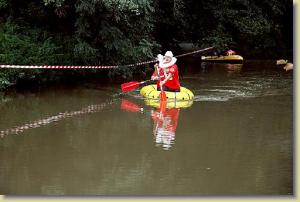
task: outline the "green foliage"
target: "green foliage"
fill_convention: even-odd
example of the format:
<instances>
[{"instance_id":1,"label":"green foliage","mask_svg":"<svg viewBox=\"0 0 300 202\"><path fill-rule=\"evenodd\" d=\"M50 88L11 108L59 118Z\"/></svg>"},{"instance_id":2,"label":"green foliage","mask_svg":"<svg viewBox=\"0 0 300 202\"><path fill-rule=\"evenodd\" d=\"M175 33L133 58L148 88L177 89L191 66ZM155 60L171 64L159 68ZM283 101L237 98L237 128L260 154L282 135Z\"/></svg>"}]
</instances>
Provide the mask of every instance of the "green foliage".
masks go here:
<instances>
[{"instance_id":1,"label":"green foliage","mask_svg":"<svg viewBox=\"0 0 300 202\"><path fill-rule=\"evenodd\" d=\"M63 4L65 0L43 0L44 4L47 5L53 4L58 7L63 5Z\"/></svg>"},{"instance_id":2,"label":"green foliage","mask_svg":"<svg viewBox=\"0 0 300 202\"><path fill-rule=\"evenodd\" d=\"M91 0L29 0L25 1L15 0L0 0L0 63L12 64L91 65L124 65L152 59L163 50L171 50L176 53L176 44L182 42L191 42L196 43L201 47L215 46L223 51L231 47L246 58L255 58L259 57L268 58L284 57L293 47L293 3L289 0L179 0ZM19 70L0 70L0 88L11 85L22 79L50 80L65 75L66 71ZM110 78L130 79L137 75L145 75L148 65L140 67L115 69L109 72ZM85 75L87 70L70 70L69 73L76 75ZM99 74L100 70L90 70Z\"/></svg>"},{"instance_id":3,"label":"green foliage","mask_svg":"<svg viewBox=\"0 0 300 202\"><path fill-rule=\"evenodd\" d=\"M275 58L284 55L288 47L292 50L292 45L291 40L286 40L286 38L292 38L292 22L291 15L289 19L288 12L292 13L292 2L286 0L282 1L276 0L258 0L254 1L244 0L207 0L203 1L187 0L166 0L158 3L158 16L163 21L156 24L164 28L158 27L160 34L158 40L166 45L168 40L170 45L172 41L185 41L197 43L201 47L214 46L222 50L229 48L233 48L242 54L247 57L257 57L261 56L269 58ZM172 30L170 35L165 36L162 34L168 30ZM180 12L180 21L176 16ZM284 31L284 27L290 28L288 31ZM284 41L290 41L289 45ZM285 26L287 24L291 25Z\"/></svg>"},{"instance_id":4,"label":"green foliage","mask_svg":"<svg viewBox=\"0 0 300 202\"><path fill-rule=\"evenodd\" d=\"M0 50L1 48L0 61L1 63L12 64L34 64L38 65L47 63L54 64L59 56L56 54L57 48L52 42L52 38L44 38L43 34L38 30L31 30L26 35L18 33L21 28L14 24L7 22L0 29Z\"/></svg>"},{"instance_id":5,"label":"green foliage","mask_svg":"<svg viewBox=\"0 0 300 202\"><path fill-rule=\"evenodd\" d=\"M44 32L38 29L28 29L28 27L21 27L9 21L5 23L1 24L0 29L0 64L33 65L58 64L62 59L63 53L59 54L60 47L56 46L53 42L53 39ZM5 70L1 70L0 75L0 89L16 83L19 79L34 79L44 72L43 70L39 69L24 70L16 69L9 69Z\"/></svg>"},{"instance_id":6,"label":"green foliage","mask_svg":"<svg viewBox=\"0 0 300 202\"><path fill-rule=\"evenodd\" d=\"M98 50L92 47L87 43L82 41L80 41L75 45L74 50L74 52L76 60L83 62L83 64L90 64L94 62L95 62L96 58L97 58L97 54Z\"/></svg>"},{"instance_id":7,"label":"green foliage","mask_svg":"<svg viewBox=\"0 0 300 202\"><path fill-rule=\"evenodd\" d=\"M95 63L104 65L107 64L122 65L130 63L134 63L140 60L148 59L153 57L153 52L157 51L159 46L155 41L152 35L154 25L153 16L154 9L150 1L142 0L123 0L89 1L79 0L76 5L76 11L79 16L76 23L78 42L75 47L74 51L79 63L84 64L91 64ZM128 78L132 75L134 68L128 69L119 69L110 71L110 76L120 76Z\"/></svg>"},{"instance_id":8,"label":"green foliage","mask_svg":"<svg viewBox=\"0 0 300 202\"><path fill-rule=\"evenodd\" d=\"M8 0L0 0L0 10L3 9L7 8L8 4Z\"/></svg>"},{"instance_id":9,"label":"green foliage","mask_svg":"<svg viewBox=\"0 0 300 202\"><path fill-rule=\"evenodd\" d=\"M214 30L212 30L208 32L206 32L205 36L200 40L197 42L200 43L202 47L208 47L213 45L215 47L222 50L225 50L229 48L229 45L233 45L234 43L231 35L225 31L225 28L221 25L220 25Z\"/></svg>"}]
</instances>

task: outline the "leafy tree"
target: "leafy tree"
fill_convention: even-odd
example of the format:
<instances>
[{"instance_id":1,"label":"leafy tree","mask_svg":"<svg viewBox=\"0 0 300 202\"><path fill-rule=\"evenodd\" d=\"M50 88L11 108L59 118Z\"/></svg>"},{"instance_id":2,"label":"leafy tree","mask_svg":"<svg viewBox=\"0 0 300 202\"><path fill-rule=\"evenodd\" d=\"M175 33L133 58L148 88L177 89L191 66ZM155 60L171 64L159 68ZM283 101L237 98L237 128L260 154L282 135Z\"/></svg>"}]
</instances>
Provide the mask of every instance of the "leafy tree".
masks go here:
<instances>
[{"instance_id":1,"label":"leafy tree","mask_svg":"<svg viewBox=\"0 0 300 202\"><path fill-rule=\"evenodd\" d=\"M266 0L253 1L245 0L213 0L199 1L191 0L179 1L166 0L159 3L160 7L164 10L158 10L158 16L164 20L161 22L157 22L158 30L161 24L162 29L156 35L158 40L164 42L165 45L174 41L186 41L196 43L201 47L214 46L222 50L233 48L247 58L274 58L287 55L287 50L292 48L292 21L286 21L292 19L292 2L285 0L284 1L274 0L270 1ZM180 9L180 22L173 13L177 13L175 4L181 4ZM171 30L172 33L167 35L167 30Z\"/></svg>"},{"instance_id":2,"label":"leafy tree","mask_svg":"<svg viewBox=\"0 0 300 202\"><path fill-rule=\"evenodd\" d=\"M122 65L154 58L157 53L168 49L176 52L179 42L190 42L198 44L201 48L213 46L223 50L231 47L246 58L274 58L291 56L293 47L293 3L289 0L161 0L95 0L91 1L81 0L0 0L0 37L1 43L0 62L14 64L45 64L80 65ZM17 82L18 78L38 78L42 80L53 74L49 71L33 70L26 73L21 70L0 70L0 84L6 85ZM109 72L109 76L124 79L129 79L135 74L147 74L147 66L136 68L119 68ZM85 75L87 70L71 70L73 74ZM91 70L91 72L99 72L99 70ZM55 74L67 74L64 72Z\"/></svg>"},{"instance_id":3,"label":"leafy tree","mask_svg":"<svg viewBox=\"0 0 300 202\"><path fill-rule=\"evenodd\" d=\"M150 1L142 0L129 0L88 1L80 0L76 2L76 12L79 16L76 22L76 36L78 40L74 50L78 63L85 64L89 64L93 63L100 64L112 64L119 65L133 63L153 57L153 52L155 52L159 46L155 41L152 35L152 31L154 26L153 14L154 10L153 6ZM122 74L124 77L131 76L132 71L128 69L125 71L117 69L111 72L112 75L118 75ZM126 71L128 74L124 74Z\"/></svg>"},{"instance_id":4,"label":"leafy tree","mask_svg":"<svg viewBox=\"0 0 300 202\"><path fill-rule=\"evenodd\" d=\"M59 64L62 62L62 58L65 57L62 53L63 52L59 53L60 47L54 44L53 39L45 33L38 29L31 29L27 27L20 27L9 20L0 26L0 64L26 64L30 65ZM32 79L37 77L45 71L38 69L25 70L15 69L7 69L5 70L1 70L0 75L0 88L2 88L16 83L20 79Z\"/></svg>"}]
</instances>

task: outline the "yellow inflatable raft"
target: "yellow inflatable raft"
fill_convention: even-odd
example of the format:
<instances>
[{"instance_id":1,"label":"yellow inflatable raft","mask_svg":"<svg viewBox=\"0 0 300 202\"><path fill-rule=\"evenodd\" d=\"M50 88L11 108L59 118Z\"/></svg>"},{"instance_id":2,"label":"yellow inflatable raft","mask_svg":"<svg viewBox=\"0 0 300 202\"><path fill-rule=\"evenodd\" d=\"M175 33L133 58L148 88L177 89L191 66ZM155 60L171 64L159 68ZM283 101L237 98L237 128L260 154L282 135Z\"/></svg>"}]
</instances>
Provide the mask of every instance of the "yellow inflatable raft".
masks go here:
<instances>
[{"instance_id":1,"label":"yellow inflatable raft","mask_svg":"<svg viewBox=\"0 0 300 202\"><path fill-rule=\"evenodd\" d=\"M194 94L188 89L184 87L180 87L180 92L169 92L165 91L167 99L175 100L178 101L193 100L194 96ZM150 99L159 99L159 96L161 91L157 91L156 84L152 84L154 85L149 85L144 87L140 90L140 94L144 97Z\"/></svg>"},{"instance_id":2,"label":"yellow inflatable raft","mask_svg":"<svg viewBox=\"0 0 300 202\"><path fill-rule=\"evenodd\" d=\"M167 100L166 108L170 109L171 108L186 108L192 106L193 102L193 100L180 101L172 100ZM152 107L159 108L160 106L160 102L158 100L150 99L146 99L145 102L145 104Z\"/></svg>"},{"instance_id":3,"label":"yellow inflatable raft","mask_svg":"<svg viewBox=\"0 0 300 202\"><path fill-rule=\"evenodd\" d=\"M184 87L180 87L180 92L164 92L166 93L167 101L167 108L182 108L189 107L193 104L194 94L188 89ZM161 91L157 91L156 84L152 84L154 85L149 85L144 87L140 90L140 94L144 97L146 98L145 101L146 105L152 106L154 107L158 107L160 106L159 97Z\"/></svg>"}]
</instances>

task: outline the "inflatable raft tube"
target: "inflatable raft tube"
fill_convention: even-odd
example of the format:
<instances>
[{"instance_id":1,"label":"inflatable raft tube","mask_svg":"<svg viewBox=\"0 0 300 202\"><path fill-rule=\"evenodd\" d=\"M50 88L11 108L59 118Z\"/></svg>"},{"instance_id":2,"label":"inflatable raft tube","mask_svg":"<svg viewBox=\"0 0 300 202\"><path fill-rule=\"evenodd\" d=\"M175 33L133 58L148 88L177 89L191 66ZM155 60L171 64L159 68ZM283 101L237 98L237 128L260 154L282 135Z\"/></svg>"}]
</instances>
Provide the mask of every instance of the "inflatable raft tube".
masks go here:
<instances>
[{"instance_id":1,"label":"inflatable raft tube","mask_svg":"<svg viewBox=\"0 0 300 202\"><path fill-rule=\"evenodd\" d=\"M176 100L167 100L166 108L170 109L173 108L186 108L192 106L193 102L193 100L178 101ZM160 103L159 100L155 99L145 99L145 104L152 107L158 108L160 107Z\"/></svg>"},{"instance_id":2,"label":"inflatable raft tube","mask_svg":"<svg viewBox=\"0 0 300 202\"><path fill-rule=\"evenodd\" d=\"M165 91L167 99L168 100L182 101L186 101L193 100L194 98L194 94L188 89L184 87L180 87L180 92L169 92ZM144 87L140 90L140 94L147 99L151 99L158 100L161 91L157 91L156 84L152 84Z\"/></svg>"}]
</instances>

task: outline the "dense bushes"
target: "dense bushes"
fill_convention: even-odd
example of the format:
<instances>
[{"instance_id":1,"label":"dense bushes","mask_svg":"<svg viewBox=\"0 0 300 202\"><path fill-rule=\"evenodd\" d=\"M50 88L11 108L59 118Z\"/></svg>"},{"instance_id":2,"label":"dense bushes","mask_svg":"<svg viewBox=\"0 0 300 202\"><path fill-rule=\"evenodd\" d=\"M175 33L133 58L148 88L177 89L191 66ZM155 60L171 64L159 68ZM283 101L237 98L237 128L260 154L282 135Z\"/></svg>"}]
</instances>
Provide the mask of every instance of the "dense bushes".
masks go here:
<instances>
[{"instance_id":1,"label":"dense bushes","mask_svg":"<svg viewBox=\"0 0 300 202\"><path fill-rule=\"evenodd\" d=\"M0 31L0 58L1 64L32 64L36 65L53 64L58 64L62 62L63 58L66 58L62 51L60 52L61 48L54 43L52 38L45 32L40 29L36 29L27 27L21 27L14 23L9 20L1 24ZM4 88L10 85L14 84L20 79L32 79L36 78L43 73L43 70L39 69L24 70L20 69L2 69L0 72L0 88Z\"/></svg>"},{"instance_id":2,"label":"dense bushes","mask_svg":"<svg viewBox=\"0 0 300 202\"><path fill-rule=\"evenodd\" d=\"M166 0L162 1L156 0L97 0L93 1L79 0L0 0L0 64L7 64L92 65L122 65L147 60L154 57L158 53L169 49L174 51L179 42L193 42L202 47L214 46L221 49L233 48L246 58L274 58L291 56L293 44L292 2L287 0L257 0L253 1L245 0ZM58 79L67 72L61 71L25 70L6 70L0 69L0 88L4 88L22 79L50 80L54 78ZM124 79L130 79L134 73L146 74L146 67L137 69L133 68L122 68L108 72L109 76ZM77 70L70 70L75 74L85 75L86 71ZM91 70L90 72L96 72L100 70Z\"/></svg>"}]
</instances>

